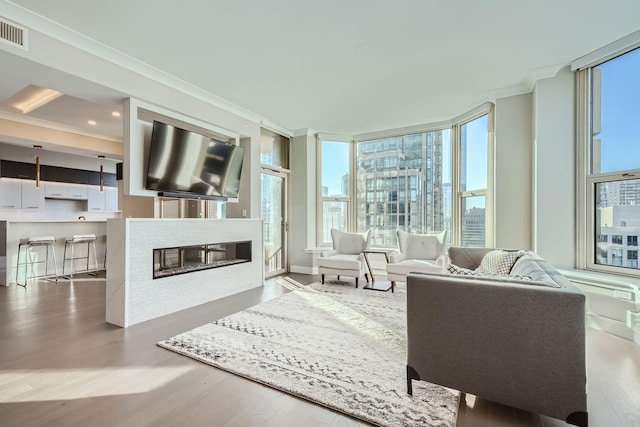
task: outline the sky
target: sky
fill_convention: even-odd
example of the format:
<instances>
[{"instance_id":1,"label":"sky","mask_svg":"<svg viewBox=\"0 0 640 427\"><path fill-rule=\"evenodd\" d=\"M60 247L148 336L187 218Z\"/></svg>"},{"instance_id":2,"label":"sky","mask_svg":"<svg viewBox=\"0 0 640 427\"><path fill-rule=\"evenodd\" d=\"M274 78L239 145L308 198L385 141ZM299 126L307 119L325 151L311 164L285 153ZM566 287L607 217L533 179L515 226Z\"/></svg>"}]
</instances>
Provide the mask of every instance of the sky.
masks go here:
<instances>
[{"instance_id":1,"label":"sky","mask_svg":"<svg viewBox=\"0 0 640 427\"><path fill-rule=\"evenodd\" d=\"M602 88L601 105L601 133L593 137L601 139L601 172L609 172L640 168L640 48L627 54L613 59L597 67L601 72L601 84Z\"/></svg>"}]
</instances>

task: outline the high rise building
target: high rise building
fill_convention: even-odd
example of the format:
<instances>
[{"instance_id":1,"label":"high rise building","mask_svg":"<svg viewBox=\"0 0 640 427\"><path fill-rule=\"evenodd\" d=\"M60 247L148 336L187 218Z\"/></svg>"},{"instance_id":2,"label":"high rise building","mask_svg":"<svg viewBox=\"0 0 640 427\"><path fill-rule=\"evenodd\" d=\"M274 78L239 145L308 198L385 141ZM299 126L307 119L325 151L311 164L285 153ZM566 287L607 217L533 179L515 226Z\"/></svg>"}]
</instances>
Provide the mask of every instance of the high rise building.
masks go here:
<instances>
[{"instance_id":1,"label":"high rise building","mask_svg":"<svg viewBox=\"0 0 640 427\"><path fill-rule=\"evenodd\" d=\"M379 245L392 246L397 245L396 230L400 229L414 233L424 233L444 230L450 223L451 213L445 211L445 191L443 187L442 165L443 137L441 130L416 134L359 142L357 152L356 200L357 230L373 229L374 242Z\"/></svg>"}]
</instances>

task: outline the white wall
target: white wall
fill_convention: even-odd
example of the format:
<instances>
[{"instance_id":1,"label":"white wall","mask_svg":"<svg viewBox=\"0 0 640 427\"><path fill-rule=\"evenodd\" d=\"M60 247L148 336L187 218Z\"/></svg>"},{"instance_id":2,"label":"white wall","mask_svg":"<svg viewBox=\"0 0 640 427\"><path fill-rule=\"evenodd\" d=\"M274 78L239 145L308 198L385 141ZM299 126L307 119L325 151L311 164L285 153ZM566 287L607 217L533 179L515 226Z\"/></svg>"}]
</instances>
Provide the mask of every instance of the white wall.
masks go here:
<instances>
[{"instance_id":1,"label":"white wall","mask_svg":"<svg viewBox=\"0 0 640 427\"><path fill-rule=\"evenodd\" d=\"M575 264L575 108L575 89L574 74L567 68L560 71L555 77L541 80L536 83L533 94L534 176L533 200L534 250L558 268L574 268Z\"/></svg>"},{"instance_id":2,"label":"white wall","mask_svg":"<svg viewBox=\"0 0 640 427\"><path fill-rule=\"evenodd\" d=\"M495 246L501 248L513 248L532 249L532 154L533 150L532 115L532 93L496 99L495 108L495 222Z\"/></svg>"},{"instance_id":3,"label":"white wall","mask_svg":"<svg viewBox=\"0 0 640 427\"><path fill-rule=\"evenodd\" d=\"M78 49L33 30L30 34L29 52L13 49L15 54L56 69L118 91L129 96L172 111L179 115L188 117L204 122L240 135L243 146L250 147L248 151L249 159L247 167L243 169L240 198L238 206L228 208L228 217L241 216L242 210L246 209L247 217L260 218L260 186L259 147L260 123L213 105L209 100L212 96L194 87L190 93L183 92L141 75L131 69L127 69ZM125 194L129 193L126 186Z\"/></svg>"},{"instance_id":4,"label":"white wall","mask_svg":"<svg viewBox=\"0 0 640 427\"><path fill-rule=\"evenodd\" d=\"M289 235L290 247L290 268L291 272L312 273L312 256L303 251L316 246L316 149L315 136L311 134L293 137L291 143L291 180L290 184L291 190L290 231Z\"/></svg>"}]
</instances>

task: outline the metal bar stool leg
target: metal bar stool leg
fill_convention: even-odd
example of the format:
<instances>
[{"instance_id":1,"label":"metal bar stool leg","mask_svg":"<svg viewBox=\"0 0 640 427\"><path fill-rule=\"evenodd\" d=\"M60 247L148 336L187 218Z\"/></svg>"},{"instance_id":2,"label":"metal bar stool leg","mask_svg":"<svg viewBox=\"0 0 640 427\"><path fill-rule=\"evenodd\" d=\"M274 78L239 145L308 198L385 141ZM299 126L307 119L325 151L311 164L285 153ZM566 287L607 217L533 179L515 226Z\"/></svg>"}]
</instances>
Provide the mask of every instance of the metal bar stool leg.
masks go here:
<instances>
[{"instance_id":1,"label":"metal bar stool leg","mask_svg":"<svg viewBox=\"0 0 640 427\"><path fill-rule=\"evenodd\" d=\"M25 280L23 285L19 281L20 260L20 254L22 250L22 247L25 246L23 243L19 243L17 258L16 271L16 284L20 286L26 287L26 268L25 271Z\"/></svg>"},{"instance_id":2,"label":"metal bar stool leg","mask_svg":"<svg viewBox=\"0 0 640 427\"><path fill-rule=\"evenodd\" d=\"M51 249L54 265L53 263L53 268L54 272L55 282L58 282L57 263L57 261L55 251L55 243L52 243Z\"/></svg>"},{"instance_id":3,"label":"metal bar stool leg","mask_svg":"<svg viewBox=\"0 0 640 427\"><path fill-rule=\"evenodd\" d=\"M66 258L67 248L69 241L65 241L65 243L63 255L63 267L62 272L63 278L65 275L65 271L67 256Z\"/></svg>"},{"instance_id":4,"label":"metal bar stool leg","mask_svg":"<svg viewBox=\"0 0 640 427\"><path fill-rule=\"evenodd\" d=\"M96 248L95 241L91 241L90 243L93 249L94 261L95 272L95 276L98 276L99 272L98 271L98 264L97 253Z\"/></svg>"}]
</instances>

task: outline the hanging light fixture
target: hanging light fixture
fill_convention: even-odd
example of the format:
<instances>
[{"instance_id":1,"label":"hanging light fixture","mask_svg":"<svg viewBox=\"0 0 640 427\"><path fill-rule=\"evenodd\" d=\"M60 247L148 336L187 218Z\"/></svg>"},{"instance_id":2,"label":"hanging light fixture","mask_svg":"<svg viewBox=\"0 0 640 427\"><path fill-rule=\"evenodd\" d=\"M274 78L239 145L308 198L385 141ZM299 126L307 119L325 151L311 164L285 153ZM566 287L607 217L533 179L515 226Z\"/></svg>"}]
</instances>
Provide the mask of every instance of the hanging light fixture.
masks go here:
<instances>
[{"instance_id":1,"label":"hanging light fixture","mask_svg":"<svg viewBox=\"0 0 640 427\"><path fill-rule=\"evenodd\" d=\"M99 178L100 188L100 192L103 192L104 190L104 178L103 163L103 159L106 157L102 155L97 156L100 160Z\"/></svg>"},{"instance_id":2,"label":"hanging light fixture","mask_svg":"<svg viewBox=\"0 0 640 427\"><path fill-rule=\"evenodd\" d=\"M40 188L40 157L38 151L42 149L42 145L33 145L34 149L36 152L35 160L36 162L36 168L35 172L36 178L35 184L36 188Z\"/></svg>"}]
</instances>

